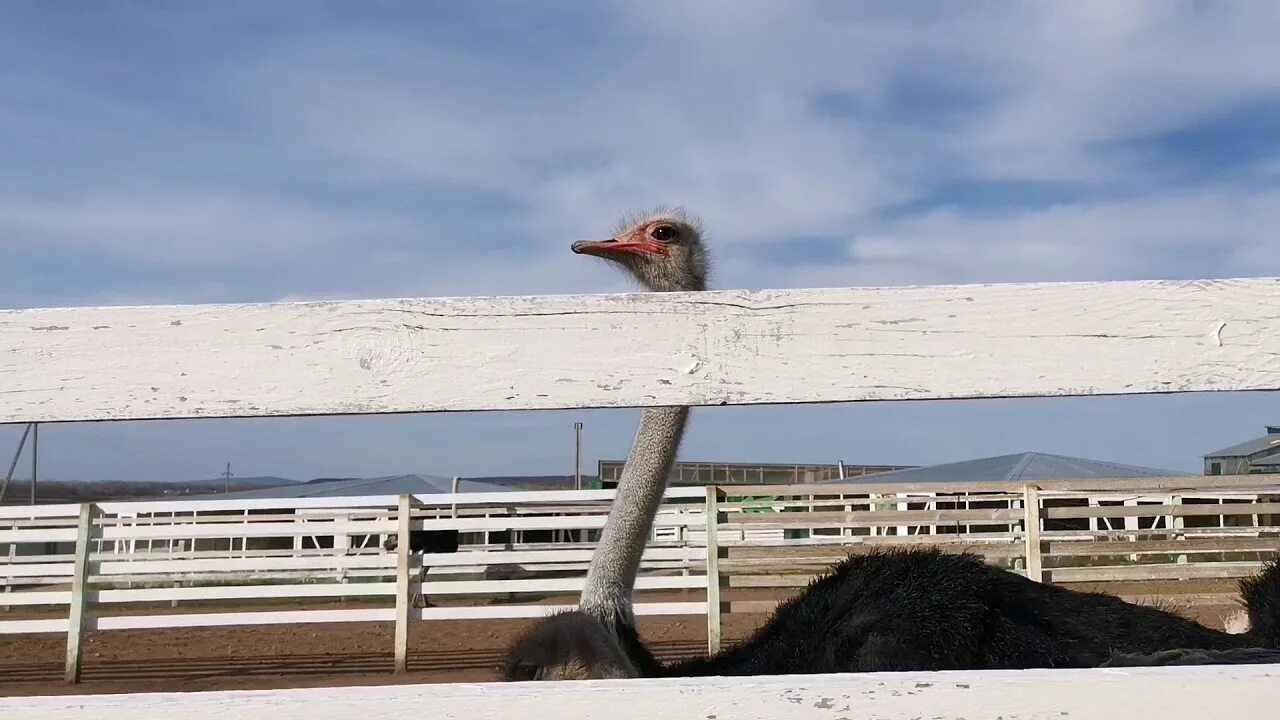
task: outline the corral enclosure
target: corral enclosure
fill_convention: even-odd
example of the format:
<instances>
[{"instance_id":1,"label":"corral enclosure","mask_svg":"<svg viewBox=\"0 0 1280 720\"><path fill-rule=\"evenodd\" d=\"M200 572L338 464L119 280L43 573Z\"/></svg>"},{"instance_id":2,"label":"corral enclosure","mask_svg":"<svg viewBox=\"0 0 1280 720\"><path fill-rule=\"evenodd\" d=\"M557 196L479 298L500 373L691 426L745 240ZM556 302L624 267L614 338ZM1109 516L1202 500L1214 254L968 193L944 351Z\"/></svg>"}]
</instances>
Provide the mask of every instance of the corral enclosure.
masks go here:
<instances>
[{"instance_id":1,"label":"corral enclosure","mask_svg":"<svg viewBox=\"0 0 1280 720\"><path fill-rule=\"evenodd\" d=\"M569 297L449 299L222 306L51 309L0 312L0 423L441 411L1087 395L1280 389L1280 280L1251 280L784 291ZM720 588L752 567L775 571L779 560L815 570L831 559L830 544L889 542L961 542L1049 582L1094 572L1239 577L1275 548L1273 488L1256 477L1222 477L1192 487L1186 478L1100 488L1009 487L951 488L953 497L903 496L919 488L751 487L749 500L673 487L660 525L677 533L656 541L643 583L706 592L704 599L675 611L707 612L710 644L715 647ZM732 680L594 682L536 686L424 686L408 689L219 693L177 698L185 715L207 718L233 707L240 716L349 717L351 712L404 713L429 705L433 716L515 718L543 709L567 717L654 717L756 717L862 715L871 701L879 717L1089 714L1093 702L1188 718L1208 707L1240 717L1269 717L1280 697L1280 667L1124 671L957 673ZM321 535L298 516L246 519L246 508L226 507L225 522L154 522L158 508L137 512L106 504L23 515L6 509L0 542L73 541L75 556L28 564L70 581L70 590L41 590L43 602L67 605L69 613L19 628L65 631L151 621L90 617L85 600L92 590L100 603L251 596L269 585L93 589L107 575L129 575L131 562L200 563L211 569L231 567L235 538ZM515 511L467 516L465 496L447 498L451 507L416 507L413 498L373 498L361 508L324 508L331 531L407 536L415 528L552 525L581 529L602 521L607 494L559 499L584 506L523 517ZM376 613L400 623L455 608L410 608L413 577L410 554L347 553L329 548L319 564L346 557L329 587L282 578L286 592L391 595L395 607L338 611ZM172 715L171 699L100 696L73 701L10 699L0 704L10 718L73 712L102 718ZM176 558L140 557L112 564L119 541L226 537L227 551L163 547ZM566 578L516 578L575 589L590 548L504 548L498 552L564 553ZM292 548L263 565L273 573L310 556ZM461 553L425 559L429 566L474 561ZM359 570L376 570L384 579L358 582ZM635 703L617 703L617 692L637 694ZM1099 526L1102 518L1122 518L1123 527ZM1197 528L1191 518L1222 518ZM1218 501L1243 503L1227 512ZM1078 557L1112 558L1079 564Z\"/></svg>"}]
</instances>

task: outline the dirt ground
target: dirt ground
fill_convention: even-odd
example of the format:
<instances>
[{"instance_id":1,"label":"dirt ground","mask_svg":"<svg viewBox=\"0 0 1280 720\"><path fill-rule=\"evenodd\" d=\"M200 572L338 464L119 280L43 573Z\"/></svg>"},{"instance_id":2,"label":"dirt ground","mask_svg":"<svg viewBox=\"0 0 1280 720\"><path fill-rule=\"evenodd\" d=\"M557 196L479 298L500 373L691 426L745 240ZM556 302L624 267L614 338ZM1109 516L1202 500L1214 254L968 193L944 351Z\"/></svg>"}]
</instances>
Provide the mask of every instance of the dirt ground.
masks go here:
<instances>
[{"instance_id":1,"label":"dirt ground","mask_svg":"<svg viewBox=\"0 0 1280 720\"><path fill-rule=\"evenodd\" d=\"M533 621L526 620L422 621L411 624L409 673L393 675L392 623L354 623L88 632L82 682L75 686L62 682L65 635L0 636L0 696L185 691L411 683L490 681L505 645ZM1205 604L1194 595L1231 590L1217 585L1179 583L1125 587L1081 587L1135 596L1145 603L1157 599L1184 615L1215 628L1222 628L1225 618L1239 608L1230 604ZM639 619L640 634L660 658L669 660L706 651L706 625L702 617L643 617ZM743 637L766 619L764 614L729 614L722 621L727 643ZM0 614L5 619L17 619L16 614Z\"/></svg>"}]
</instances>

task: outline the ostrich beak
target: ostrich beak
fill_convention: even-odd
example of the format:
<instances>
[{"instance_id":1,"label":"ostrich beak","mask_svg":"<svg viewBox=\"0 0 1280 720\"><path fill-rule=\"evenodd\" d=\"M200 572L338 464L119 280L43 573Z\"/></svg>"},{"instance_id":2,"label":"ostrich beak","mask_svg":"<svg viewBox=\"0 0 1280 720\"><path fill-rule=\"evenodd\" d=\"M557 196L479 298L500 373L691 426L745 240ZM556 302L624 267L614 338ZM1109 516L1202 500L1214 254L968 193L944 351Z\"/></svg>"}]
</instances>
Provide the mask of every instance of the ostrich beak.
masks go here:
<instances>
[{"instance_id":1,"label":"ostrich beak","mask_svg":"<svg viewBox=\"0 0 1280 720\"><path fill-rule=\"evenodd\" d=\"M638 239L627 236L623 236L596 241L576 241L571 246L571 250L576 254L582 254L614 259L622 255L666 255L670 252L665 245L642 237Z\"/></svg>"}]
</instances>

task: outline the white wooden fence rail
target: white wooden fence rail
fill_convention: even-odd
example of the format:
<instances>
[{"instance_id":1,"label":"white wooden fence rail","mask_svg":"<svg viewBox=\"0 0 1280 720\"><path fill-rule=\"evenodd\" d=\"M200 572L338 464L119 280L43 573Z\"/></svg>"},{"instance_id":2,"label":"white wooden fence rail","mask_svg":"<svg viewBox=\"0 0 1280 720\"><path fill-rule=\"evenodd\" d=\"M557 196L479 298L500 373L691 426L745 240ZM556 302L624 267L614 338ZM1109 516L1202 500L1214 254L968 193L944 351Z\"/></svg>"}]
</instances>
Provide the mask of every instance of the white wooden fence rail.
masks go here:
<instances>
[{"instance_id":1,"label":"white wooden fence rail","mask_svg":"<svg viewBox=\"0 0 1280 720\"><path fill-rule=\"evenodd\" d=\"M474 683L270 690L0 698L0 711L7 720L199 720L419 720L502 720L532 717L565 720L799 720L1048 720L1126 717L1166 720L1274 720L1280 701L1280 665L1246 666L876 673L829 675L578 681L558 683Z\"/></svg>"},{"instance_id":2,"label":"white wooden fence rail","mask_svg":"<svg viewBox=\"0 0 1280 720\"><path fill-rule=\"evenodd\" d=\"M75 308L0 311L0 423L92 420L605 407L1118 394L1280 389L1280 313L1280 278L1230 280L1117 282L574 296L425 299L190 306Z\"/></svg>"},{"instance_id":3,"label":"white wooden fence rail","mask_svg":"<svg viewBox=\"0 0 1280 720\"><path fill-rule=\"evenodd\" d=\"M1280 278L1238 280L1043 284L552 297L431 299L133 308L77 308L0 311L0 423L484 410L1089 395L1280 389ZM6 717L75 713L93 717L207 716L230 711L247 718L408 716L522 718L540 711L562 717L762 717L940 717L1089 715L1100 705L1161 717L1271 717L1276 706L1276 667L1157 671L1029 672L891 677L766 678L492 687L318 690L250 695L185 695L177 705L164 696L3 701ZM407 533L414 522L403 501L394 522L401 537L394 617L401 631L407 621ZM54 539L76 538L71 595L83 597L93 560L86 534L52 527L38 531ZM103 539L149 539L147 532L102 526ZM91 529L101 508L87 508L75 521ZM364 532L384 528L383 520L350 520ZM73 608L71 623L95 622Z\"/></svg>"}]
</instances>

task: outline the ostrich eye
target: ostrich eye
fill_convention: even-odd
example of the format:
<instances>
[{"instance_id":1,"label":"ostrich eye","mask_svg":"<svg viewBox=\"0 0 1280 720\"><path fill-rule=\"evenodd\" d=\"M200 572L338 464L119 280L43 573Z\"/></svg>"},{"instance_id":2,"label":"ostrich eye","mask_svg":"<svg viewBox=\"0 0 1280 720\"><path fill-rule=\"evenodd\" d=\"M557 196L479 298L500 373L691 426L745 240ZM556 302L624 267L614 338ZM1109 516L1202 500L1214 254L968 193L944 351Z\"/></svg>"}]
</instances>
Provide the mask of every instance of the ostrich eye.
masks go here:
<instances>
[{"instance_id":1,"label":"ostrich eye","mask_svg":"<svg viewBox=\"0 0 1280 720\"><path fill-rule=\"evenodd\" d=\"M652 230L650 234L653 239L663 243L673 241L676 237L677 233L673 227L666 225L660 225Z\"/></svg>"}]
</instances>

